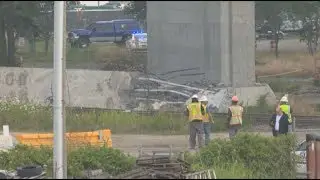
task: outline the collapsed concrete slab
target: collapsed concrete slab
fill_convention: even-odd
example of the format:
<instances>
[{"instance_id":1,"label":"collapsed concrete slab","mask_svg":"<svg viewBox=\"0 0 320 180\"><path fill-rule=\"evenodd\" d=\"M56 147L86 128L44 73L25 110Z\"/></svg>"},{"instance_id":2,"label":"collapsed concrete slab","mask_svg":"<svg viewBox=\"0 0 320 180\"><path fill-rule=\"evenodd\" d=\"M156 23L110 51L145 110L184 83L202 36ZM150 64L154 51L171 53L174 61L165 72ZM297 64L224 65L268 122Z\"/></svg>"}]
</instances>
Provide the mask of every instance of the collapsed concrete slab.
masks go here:
<instances>
[{"instance_id":1,"label":"collapsed concrete slab","mask_svg":"<svg viewBox=\"0 0 320 180\"><path fill-rule=\"evenodd\" d=\"M201 84L187 85L177 84L154 77L146 76L137 72L103 71L68 69L66 75L65 101L67 106L72 107L97 108L110 109L119 109L131 111L146 110L180 111L184 109L186 103L193 94L206 95L209 99L209 110L216 112L226 112L227 108L230 104L231 95L237 94L245 106L251 106L256 104L256 100L262 95L267 95L267 99L270 104L275 103L275 96L268 85L258 85L254 87L235 88L235 89L221 85L208 84L208 81ZM0 68L0 86L1 84L0 99L18 98L20 102L26 102L46 105L50 105L50 100L52 100L52 69L36 68Z\"/></svg>"},{"instance_id":2,"label":"collapsed concrete slab","mask_svg":"<svg viewBox=\"0 0 320 180\"><path fill-rule=\"evenodd\" d=\"M201 88L178 84L154 78L138 76L137 78L133 78L132 81L133 88L122 93L129 95L129 102L123 102L127 105L125 109L138 110L144 110L148 109L157 110L171 111L175 110L180 111L184 110L186 105L190 102L190 97L194 94L201 96L205 95L209 100L208 106L210 111L215 112L227 112L227 108L231 103L231 99L232 95L237 95L244 106L252 106L256 105L258 99L263 95L266 99L267 103L271 104L275 104L276 98L270 87L266 84L258 84L253 87L234 88L226 87L219 87Z\"/></svg>"}]
</instances>

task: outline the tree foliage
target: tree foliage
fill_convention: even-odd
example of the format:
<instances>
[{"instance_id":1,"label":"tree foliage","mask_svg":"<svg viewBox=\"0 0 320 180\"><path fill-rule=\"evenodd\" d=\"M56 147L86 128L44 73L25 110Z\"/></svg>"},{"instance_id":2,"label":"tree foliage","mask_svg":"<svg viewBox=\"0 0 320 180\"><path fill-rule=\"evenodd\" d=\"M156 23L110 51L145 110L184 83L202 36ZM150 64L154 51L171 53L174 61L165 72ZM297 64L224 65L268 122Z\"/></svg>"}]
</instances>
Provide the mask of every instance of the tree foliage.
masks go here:
<instances>
[{"instance_id":1,"label":"tree foliage","mask_svg":"<svg viewBox=\"0 0 320 180\"><path fill-rule=\"evenodd\" d=\"M141 20L146 20L147 6L147 2L145 1L131 1L125 6L124 11L127 14L129 14L135 17L136 19Z\"/></svg>"},{"instance_id":2,"label":"tree foliage","mask_svg":"<svg viewBox=\"0 0 320 180\"><path fill-rule=\"evenodd\" d=\"M318 47L318 43L320 30L319 26L320 20L320 12L319 14L320 6L320 2L318 1L295 1L291 2L291 11L292 15L290 20L295 21L301 20L303 24L303 28L300 33L301 39L301 41L305 41L307 45L310 55L314 55Z\"/></svg>"},{"instance_id":3,"label":"tree foliage","mask_svg":"<svg viewBox=\"0 0 320 180\"><path fill-rule=\"evenodd\" d=\"M290 6L291 1L276 1L278 2L272 1L255 1L255 13L256 11L255 18L256 22L267 22L268 26L272 28L272 30L275 42L276 47L275 48L275 54L277 58L279 55L278 47L279 37L279 32L282 25L284 21L288 14L291 4Z\"/></svg>"},{"instance_id":4,"label":"tree foliage","mask_svg":"<svg viewBox=\"0 0 320 180\"><path fill-rule=\"evenodd\" d=\"M53 28L53 13L54 1L1 1L0 4L0 65L13 66L17 66L18 64L15 60L16 49L15 45L15 41L17 37L21 36L27 38L31 44L34 44L30 46L34 48L35 38L41 37L46 40L50 39L50 34L52 34ZM79 5L81 1L67 1L67 7L74 5ZM33 48L30 50L35 51L35 49ZM46 49L48 48L46 45Z\"/></svg>"}]
</instances>

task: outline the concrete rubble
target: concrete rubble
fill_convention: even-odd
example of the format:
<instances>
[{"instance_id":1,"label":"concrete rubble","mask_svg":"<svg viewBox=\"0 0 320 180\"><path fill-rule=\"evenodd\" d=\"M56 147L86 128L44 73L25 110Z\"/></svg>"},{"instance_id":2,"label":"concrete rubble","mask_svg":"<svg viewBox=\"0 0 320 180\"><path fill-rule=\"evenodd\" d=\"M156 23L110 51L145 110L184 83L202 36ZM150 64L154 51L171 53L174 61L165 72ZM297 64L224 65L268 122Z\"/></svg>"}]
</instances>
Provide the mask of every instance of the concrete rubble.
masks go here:
<instances>
[{"instance_id":1,"label":"concrete rubble","mask_svg":"<svg viewBox=\"0 0 320 180\"><path fill-rule=\"evenodd\" d=\"M184 109L186 104L190 101L190 97L194 94L196 94L199 96L206 95L209 100L208 108L209 106L210 111L218 112L222 112L229 107L231 94L228 88L216 87L213 85L207 86L207 89L203 88L196 88L197 86L193 86L183 85L161 80L157 78L145 77L140 76L132 80L132 89L123 92L123 94L128 94L129 102L123 102L126 103L126 109L129 109L133 111L138 111L150 109L155 110L166 110L175 111Z\"/></svg>"}]
</instances>

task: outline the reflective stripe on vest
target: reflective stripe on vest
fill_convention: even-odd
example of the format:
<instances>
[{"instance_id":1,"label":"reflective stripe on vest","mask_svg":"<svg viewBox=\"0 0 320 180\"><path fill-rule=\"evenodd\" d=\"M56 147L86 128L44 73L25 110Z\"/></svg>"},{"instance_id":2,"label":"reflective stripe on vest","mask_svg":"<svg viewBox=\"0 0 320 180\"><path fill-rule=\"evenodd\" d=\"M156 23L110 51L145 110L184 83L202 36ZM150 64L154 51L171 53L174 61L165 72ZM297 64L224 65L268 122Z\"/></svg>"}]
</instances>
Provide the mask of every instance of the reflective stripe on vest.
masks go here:
<instances>
[{"instance_id":1,"label":"reflective stripe on vest","mask_svg":"<svg viewBox=\"0 0 320 180\"><path fill-rule=\"evenodd\" d=\"M292 120L290 110L290 105L286 104L282 104L284 105L280 105L281 110L286 114L288 115L288 119L289 123L292 123Z\"/></svg>"},{"instance_id":2,"label":"reflective stripe on vest","mask_svg":"<svg viewBox=\"0 0 320 180\"><path fill-rule=\"evenodd\" d=\"M236 125L240 124L241 126L242 122L242 116L243 108L241 106L237 105L232 105L234 106L230 106L229 108L231 112L232 116L230 121L230 125Z\"/></svg>"},{"instance_id":3,"label":"reflective stripe on vest","mask_svg":"<svg viewBox=\"0 0 320 180\"><path fill-rule=\"evenodd\" d=\"M202 118L203 120L203 122L209 122L209 113L207 111L207 107L206 109L207 105L202 104L202 105L204 109L205 114L204 114Z\"/></svg>"},{"instance_id":4,"label":"reflective stripe on vest","mask_svg":"<svg viewBox=\"0 0 320 180\"><path fill-rule=\"evenodd\" d=\"M195 102L197 103L191 103L187 106L189 113L189 121L196 120L202 120L201 107L201 103Z\"/></svg>"}]
</instances>

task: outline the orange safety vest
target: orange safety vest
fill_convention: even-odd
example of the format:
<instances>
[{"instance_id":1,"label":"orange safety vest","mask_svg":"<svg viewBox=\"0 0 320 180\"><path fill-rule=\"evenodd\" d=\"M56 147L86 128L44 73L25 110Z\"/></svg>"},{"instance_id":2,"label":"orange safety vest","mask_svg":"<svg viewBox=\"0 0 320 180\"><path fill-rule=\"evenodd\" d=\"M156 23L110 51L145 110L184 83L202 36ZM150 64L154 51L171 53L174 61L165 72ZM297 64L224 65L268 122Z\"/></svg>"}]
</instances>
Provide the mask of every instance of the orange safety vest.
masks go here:
<instances>
[{"instance_id":1,"label":"orange safety vest","mask_svg":"<svg viewBox=\"0 0 320 180\"><path fill-rule=\"evenodd\" d=\"M190 103L187 107L187 108L189 112L189 121L198 120L202 120L201 105L201 103L199 102L193 102L195 103Z\"/></svg>"},{"instance_id":2,"label":"orange safety vest","mask_svg":"<svg viewBox=\"0 0 320 180\"><path fill-rule=\"evenodd\" d=\"M202 105L204 109L205 114L202 116L202 118L203 122L209 122L209 112L208 114L206 107L208 106L203 104Z\"/></svg>"},{"instance_id":3,"label":"orange safety vest","mask_svg":"<svg viewBox=\"0 0 320 180\"><path fill-rule=\"evenodd\" d=\"M242 118L243 108L239 105L231 105L229 108L231 112L232 116L230 121L230 125L242 125Z\"/></svg>"}]
</instances>

